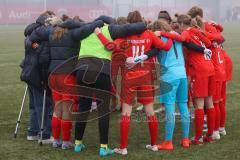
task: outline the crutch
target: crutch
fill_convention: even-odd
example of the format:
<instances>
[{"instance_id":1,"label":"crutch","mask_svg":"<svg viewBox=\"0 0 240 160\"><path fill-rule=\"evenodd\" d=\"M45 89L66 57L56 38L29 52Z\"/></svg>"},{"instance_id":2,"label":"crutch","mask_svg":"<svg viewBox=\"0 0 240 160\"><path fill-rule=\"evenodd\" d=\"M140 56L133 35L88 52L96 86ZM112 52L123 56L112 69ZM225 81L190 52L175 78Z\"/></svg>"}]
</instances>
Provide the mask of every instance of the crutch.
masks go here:
<instances>
[{"instance_id":1,"label":"crutch","mask_svg":"<svg viewBox=\"0 0 240 160\"><path fill-rule=\"evenodd\" d=\"M40 142L39 143L41 147L42 145L43 134L44 128L44 123L45 115L46 101L46 95L47 89L46 88L44 89L43 102L42 117L41 123L40 138Z\"/></svg>"},{"instance_id":2,"label":"crutch","mask_svg":"<svg viewBox=\"0 0 240 160\"><path fill-rule=\"evenodd\" d=\"M20 121L23 110L25 102L26 96L28 89L28 85L26 85L24 95L22 101L20 110L19 115L17 121L17 122L14 134L14 138L16 139L17 138L17 134L20 123Z\"/></svg>"}]
</instances>

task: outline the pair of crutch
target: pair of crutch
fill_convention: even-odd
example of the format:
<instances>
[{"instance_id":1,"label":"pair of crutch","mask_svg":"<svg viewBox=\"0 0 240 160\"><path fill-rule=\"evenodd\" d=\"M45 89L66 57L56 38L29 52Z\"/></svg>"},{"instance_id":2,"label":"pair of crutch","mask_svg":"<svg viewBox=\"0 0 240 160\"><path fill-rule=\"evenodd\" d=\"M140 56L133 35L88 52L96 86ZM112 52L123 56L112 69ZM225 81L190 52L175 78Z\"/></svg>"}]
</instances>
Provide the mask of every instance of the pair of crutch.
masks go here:
<instances>
[{"instance_id":1,"label":"pair of crutch","mask_svg":"<svg viewBox=\"0 0 240 160\"><path fill-rule=\"evenodd\" d=\"M28 85L26 85L24 95L22 101L20 110L17 121L16 126L14 133L14 139L18 138L17 137L17 134L20 123L21 118L23 111L24 106L26 97L28 90ZM40 137L40 141L39 143L41 147L42 144L43 134L44 126L45 109L46 107L46 93L47 91L45 87L44 89L43 104L42 115L41 122Z\"/></svg>"}]
</instances>

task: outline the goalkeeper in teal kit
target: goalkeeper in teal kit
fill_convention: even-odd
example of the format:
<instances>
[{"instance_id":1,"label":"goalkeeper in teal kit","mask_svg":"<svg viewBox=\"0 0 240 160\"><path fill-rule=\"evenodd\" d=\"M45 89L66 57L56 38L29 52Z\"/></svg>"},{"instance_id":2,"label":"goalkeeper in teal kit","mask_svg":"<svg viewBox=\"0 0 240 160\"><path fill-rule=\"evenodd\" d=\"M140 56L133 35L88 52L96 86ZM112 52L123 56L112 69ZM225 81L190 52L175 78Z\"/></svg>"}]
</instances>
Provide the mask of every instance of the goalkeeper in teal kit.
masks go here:
<instances>
[{"instance_id":1,"label":"goalkeeper in teal kit","mask_svg":"<svg viewBox=\"0 0 240 160\"><path fill-rule=\"evenodd\" d=\"M160 103L164 104L166 114L165 117L165 138L164 142L157 146L161 150L172 150L173 146L172 139L175 126L175 104L177 104L181 115L182 133L182 145L187 148L189 145L189 138L190 117L187 105L188 99L188 88L186 71L182 48L182 42L174 41L173 45L169 51L161 51L155 52L158 50L154 50L149 51L155 54L147 53L135 60L137 61L141 61L149 58L156 55L159 62L166 69L165 73L161 77L161 81L166 82L172 86L172 89L168 92L159 96ZM169 38L162 37L161 39L166 42ZM160 94L164 92L161 87Z\"/></svg>"},{"instance_id":2,"label":"goalkeeper in teal kit","mask_svg":"<svg viewBox=\"0 0 240 160\"><path fill-rule=\"evenodd\" d=\"M173 148L172 141L175 123L175 103L177 104L179 111L181 115L181 123L183 132L182 133L182 146L189 142L188 138L189 134L190 118L188 109L187 105L188 99L188 86L184 59L182 50L182 43L174 41L173 46L169 52L162 51L157 57L160 64L167 68L166 73L163 74L161 78L162 81L167 82L172 86L172 90L164 94L159 96L160 103L164 104L166 113L165 136L165 140L160 146L159 144L159 149L167 150ZM163 37L162 40L165 41L168 39Z\"/></svg>"}]
</instances>

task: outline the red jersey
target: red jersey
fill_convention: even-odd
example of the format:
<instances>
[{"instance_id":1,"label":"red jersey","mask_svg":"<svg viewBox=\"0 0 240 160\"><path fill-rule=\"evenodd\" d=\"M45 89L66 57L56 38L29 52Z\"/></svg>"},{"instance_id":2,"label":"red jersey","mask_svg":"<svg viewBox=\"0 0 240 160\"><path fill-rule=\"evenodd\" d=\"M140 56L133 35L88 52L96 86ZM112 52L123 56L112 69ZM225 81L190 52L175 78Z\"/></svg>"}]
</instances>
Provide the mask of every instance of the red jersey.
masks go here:
<instances>
[{"instance_id":1,"label":"red jersey","mask_svg":"<svg viewBox=\"0 0 240 160\"><path fill-rule=\"evenodd\" d=\"M172 41L170 40L166 43L164 42L152 32L148 30L146 30L146 31L139 35L133 35L125 38L124 40L128 42L130 45L130 47L125 51L126 57L132 57L136 58L141 55L142 55L153 48L152 47L165 50L167 51L170 50L170 49L172 45ZM136 70L153 70L155 67L154 59L152 57L151 59L144 61L144 65L140 64L139 64L132 69L130 70L129 71L126 67L125 70L126 72Z\"/></svg>"},{"instance_id":2,"label":"red jersey","mask_svg":"<svg viewBox=\"0 0 240 160\"><path fill-rule=\"evenodd\" d=\"M214 67L212 61L203 54L193 50L188 50L187 53L187 60L186 60L188 63L188 72L189 76L210 77L209 76L215 75ZM211 46L211 42L200 30L193 28L187 28L182 34L186 39L190 39L190 42L194 43L194 44L202 46L206 48L210 47Z\"/></svg>"},{"instance_id":3,"label":"red jersey","mask_svg":"<svg viewBox=\"0 0 240 160\"><path fill-rule=\"evenodd\" d=\"M224 30L223 29L220 25L218 26L212 23L206 22L204 24L207 37L212 41L215 41L219 43L219 44L224 42L224 40L223 36L222 36L220 31Z\"/></svg>"},{"instance_id":4,"label":"red jersey","mask_svg":"<svg viewBox=\"0 0 240 160\"><path fill-rule=\"evenodd\" d=\"M113 42L109 42L109 41L103 34L99 34L98 37L105 47L109 50L113 51L113 59L123 63L122 66L124 66L126 59L126 58L130 57L134 57L135 58L141 55L142 55L148 51L153 47L160 49L166 50L167 51L171 49L172 45L172 40L168 40L167 44L164 42L152 32L147 30L142 33L138 35L134 35L124 38L118 39ZM154 72L155 65L154 60L154 58L151 58L151 59L144 61L144 65L140 64L136 65L133 69L127 69L126 67L122 67L124 76L126 74L126 72L139 70L145 70Z\"/></svg>"},{"instance_id":5,"label":"red jersey","mask_svg":"<svg viewBox=\"0 0 240 160\"><path fill-rule=\"evenodd\" d=\"M226 66L225 64L226 77L226 81L231 81L232 79L232 75L233 63L231 58L226 52L223 48L221 51L222 51L225 61Z\"/></svg>"},{"instance_id":6,"label":"red jersey","mask_svg":"<svg viewBox=\"0 0 240 160\"><path fill-rule=\"evenodd\" d=\"M123 73L123 71L122 73L123 69L126 59L126 57L124 53L125 53L124 50L124 46L125 44L120 42L124 42L123 41L122 39L116 39L112 45L111 47L115 47L112 49L114 49L113 51L111 63L111 67L112 77L117 77L120 69L121 69L121 77ZM116 44L120 44L121 45L116 45Z\"/></svg>"},{"instance_id":7,"label":"red jersey","mask_svg":"<svg viewBox=\"0 0 240 160\"><path fill-rule=\"evenodd\" d=\"M126 38L124 39L131 44L131 46L127 51L126 49L126 53L128 57L133 57L135 58L139 56L144 54L145 52L149 51L152 47L165 50L167 51L170 50L170 49L172 45L172 41L168 41L167 43L164 42L152 32L148 30L146 30L146 31L139 35L133 35Z\"/></svg>"},{"instance_id":8,"label":"red jersey","mask_svg":"<svg viewBox=\"0 0 240 160\"><path fill-rule=\"evenodd\" d=\"M212 61L214 65L215 69L215 79L218 81L225 81L226 79L226 65L225 61L224 54L220 45L218 45L224 42L224 39L221 33L222 29L223 30L222 26L215 24L216 23L205 22L205 29L208 37L212 42L212 47L210 48L212 52Z\"/></svg>"},{"instance_id":9,"label":"red jersey","mask_svg":"<svg viewBox=\"0 0 240 160\"><path fill-rule=\"evenodd\" d=\"M218 44L216 47L212 47L211 49L212 53L212 61L214 65L215 71L215 77L216 81L225 81L226 79L226 72L225 68L226 66L225 62L224 53L223 53L221 48Z\"/></svg>"}]
</instances>

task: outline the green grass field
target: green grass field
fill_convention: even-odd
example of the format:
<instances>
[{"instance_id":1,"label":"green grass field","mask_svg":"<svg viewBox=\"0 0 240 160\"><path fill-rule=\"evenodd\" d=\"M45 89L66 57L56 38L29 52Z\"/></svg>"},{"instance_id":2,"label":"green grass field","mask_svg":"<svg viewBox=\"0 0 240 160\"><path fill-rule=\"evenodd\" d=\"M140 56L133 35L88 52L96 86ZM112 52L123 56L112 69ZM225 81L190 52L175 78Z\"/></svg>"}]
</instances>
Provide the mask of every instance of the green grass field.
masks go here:
<instances>
[{"instance_id":1,"label":"green grass field","mask_svg":"<svg viewBox=\"0 0 240 160\"><path fill-rule=\"evenodd\" d=\"M0 26L0 112L0 160L74 160L78 159L83 160L92 160L101 159L98 155L98 142L97 121L89 123L84 137L84 141L87 146L87 150L83 151L81 154L77 154L70 150L66 151L52 149L51 146L44 146L40 147L36 142L30 142L26 141L26 134L28 119L28 105L25 106L19 131L18 138L13 141L13 134L15 127L25 86L26 85L19 80L19 75L20 71L19 64L21 61L24 53L23 42L24 38L23 33L24 26ZM129 154L127 157L115 156L104 158L107 159L115 160L122 159L136 160L138 159L145 160L149 159L153 160L157 159L162 160L205 160L209 159L214 160L240 160L240 130L239 101L240 95L239 91L240 87L240 35L239 24L232 24L230 25L225 25L225 30L224 34L226 39L225 48L231 56L234 62L234 68L233 81L229 84L228 89L227 109L228 113L227 122L227 129L228 135L219 141L212 144L207 144L203 146L191 146L190 150L185 150L180 147L179 142L181 134L180 124L177 122L174 138L175 150L170 152L160 152L154 153L146 150L145 147L149 140L147 123L131 122L131 133L129 139ZM118 124L119 113L115 113L111 115L110 134L110 147L117 147L119 140L119 122ZM159 142L164 138L163 129L164 123L161 121L159 129ZM194 134L191 131L191 136Z\"/></svg>"}]
</instances>

